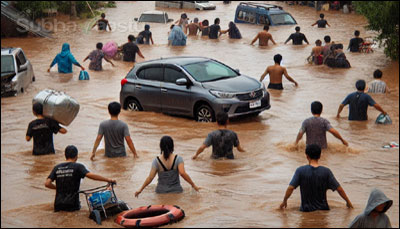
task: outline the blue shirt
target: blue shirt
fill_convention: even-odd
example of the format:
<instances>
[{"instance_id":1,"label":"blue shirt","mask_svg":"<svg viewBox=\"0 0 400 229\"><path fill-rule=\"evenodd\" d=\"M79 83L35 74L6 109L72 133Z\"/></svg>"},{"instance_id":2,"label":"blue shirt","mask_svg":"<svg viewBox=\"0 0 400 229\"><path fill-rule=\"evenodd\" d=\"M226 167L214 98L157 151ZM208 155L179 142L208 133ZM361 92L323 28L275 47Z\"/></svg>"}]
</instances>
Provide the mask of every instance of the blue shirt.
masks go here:
<instances>
[{"instance_id":1,"label":"blue shirt","mask_svg":"<svg viewBox=\"0 0 400 229\"><path fill-rule=\"evenodd\" d=\"M349 103L349 115L348 119L350 120L354 120L363 121L368 119L367 111L368 107L369 104L369 106L373 106L377 103L372 99L372 97L362 92L357 91L357 92L352 93L347 96L342 103L344 105L348 105Z\"/></svg>"},{"instance_id":2,"label":"blue shirt","mask_svg":"<svg viewBox=\"0 0 400 229\"><path fill-rule=\"evenodd\" d=\"M289 185L296 188L300 185L301 198L301 202L300 211L308 212L318 210L329 210L328 203L326 197L326 191L330 188L333 192L340 186L330 169L323 166L315 167L309 165L305 165L298 168L297 169Z\"/></svg>"}]
</instances>

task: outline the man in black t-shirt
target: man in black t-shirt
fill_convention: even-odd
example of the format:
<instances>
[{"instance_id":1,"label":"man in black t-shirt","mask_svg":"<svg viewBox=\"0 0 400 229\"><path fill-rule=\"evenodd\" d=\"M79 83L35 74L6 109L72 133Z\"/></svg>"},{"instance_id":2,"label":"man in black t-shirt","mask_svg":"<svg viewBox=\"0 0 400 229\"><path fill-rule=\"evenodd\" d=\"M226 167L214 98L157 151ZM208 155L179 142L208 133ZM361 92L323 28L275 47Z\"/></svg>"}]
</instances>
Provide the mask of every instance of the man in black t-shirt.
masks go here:
<instances>
[{"instance_id":1,"label":"man in black t-shirt","mask_svg":"<svg viewBox=\"0 0 400 229\"><path fill-rule=\"evenodd\" d=\"M107 182L112 183L116 183L116 181L112 179L105 178L99 175L89 172L84 165L76 162L78 158L78 151L76 147L72 145L66 146L65 152L66 162L59 164L53 168L45 183L45 187L52 189L56 189L56 195L54 205L54 211L73 211L80 210L80 204L78 191L79 191L81 179L85 177L95 180ZM56 181L56 186L51 182Z\"/></svg>"},{"instance_id":2,"label":"man in black t-shirt","mask_svg":"<svg viewBox=\"0 0 400 229\"><path fill-rule=\"evenodd\" d=\"M37 118L37 119L29 123L28 128L26 135L26 141L30 141L33 136L33 155L38 155L53 154L55 153L53 141L53 133L55 134L59 132L64 134L68 131L63 128L54 120L47 118L43 117L43 105L39 103L35 103L33 106L33 113Z\"/></svg>"},{"instance_id":3,"label":"man in black t-shirt","mask_svg":"<svg viewBox=\"0 0 400 229\"><path fill-rule=\"evenodd\" d=\"M324 18L324 14L320 14L320 20L319 20L310 26L318 25L318 28L326 28L326 24L327 25L330 27L331 27L328 23Z\"/></svg>"},{"instance_id":4,"label":"man in black t-shirt","mask_svg":"<svg viewBox=\"0 0 400 229\"><path fill-rule=\"evenodd\" d=\"M303 33L300 33L300 28L298 25L295 29L296 32L291 34L287 40L286 40L284 44L285 44L290 40L292 40L292 44L295 45L302 45L303 43L303 39L308 45L309 43L307 39Z\"/></svg>"},{"instance_id":5,"label":"man in black t-shirt","mask_svg":"<svg viewBox=\"0 0 400 229\"><path fill-rule=\"evenodd\" d=\"M214 20L214 24L209 27L210 28L209 33L209 39L218 39L218 38L221 33L221 29L219 24L221 19L217 18Z\"/></svg>"},{"instance_id":6,"label":"man in black t-shirt","mask_svg":"<svg viewBox=\"0 0 400 229\"><path fill-rule=\"evenodd\" d=\"M107 30L107 26L108 26L110 31L112 30L110 25L108 21L108 20L105 19L105 15L103 12L101 15L101 19L98 20L92 27L93 29L96 25L98 26L98 30L102 30L106 31Z\"/></svg>"},{"instance_id":7,"label":"man in black t-shirt","mask_svg":"<svg viewBox=\"0 0 400 229\"><path fill-rule=\"evenodd\" d=\"M363 39L359 37L360 33L360 31L356 30L354 34L355 36L355 38L352 38L349 43L349 45L347 49L351 51L349 52L360 52L360 46L364 41Z\"/></svg>"},{"instance_id":8,"label":"man in black t-shirt","mask_svg":"<svg viewBox=\"0 0 400 229\"><path fill-rule=\"evenodd\" d=\"M287 207L287 201L291 195L294 189L300 186L301 198L301 202L300 211L308 212L318 210L329 210L328 203L326 197L326 192L329 188L333 191L337 190L340 195L346 202L347 208L353 208L352 204L343 189L337 181L330 169L319 165L318 163L321 153L321 149L317 144L312 144L306 146L306 153L309 164L299 167L296 171L286 191L284 199L280 206L281 210L282 209Z\"/></svg>"},{"instance_id":9,"label":"man in black t-shirt","mask_svg":"<svg viewBox=\"0 0 400 229\"><path fill-rule=\"evenodd\" d=\"M212 145L212 153L211 157L214 159L225 157L228 159L234 159L233 151L233 147L237 148L239 152L246 152L241 146L238 139L237 134L233 131L227 129L227 125L229 120L228 114L224 112L217 113L217 121L219 129L208 134L208 135L204 143L199 148L196 153L192 158L194 161L198 156L198 155L204 151L208 147Z\"/></svg>"},{"instance_id":10,"label":"man in black t-shirt","mask_svg":"<svg viewBox=\"0 0 400 229\"><path fill-rule=\"evenodd\" d=\"M133 35L129 35L128 38L128 42L121 47L120 50L122 50L123 54L123 61L131 62L135 62L136 54L137 52L138 54L138 55L144 59L145 58L142 54L139 48L134 42L135 38Z\"/></svg>"}]
</instances>

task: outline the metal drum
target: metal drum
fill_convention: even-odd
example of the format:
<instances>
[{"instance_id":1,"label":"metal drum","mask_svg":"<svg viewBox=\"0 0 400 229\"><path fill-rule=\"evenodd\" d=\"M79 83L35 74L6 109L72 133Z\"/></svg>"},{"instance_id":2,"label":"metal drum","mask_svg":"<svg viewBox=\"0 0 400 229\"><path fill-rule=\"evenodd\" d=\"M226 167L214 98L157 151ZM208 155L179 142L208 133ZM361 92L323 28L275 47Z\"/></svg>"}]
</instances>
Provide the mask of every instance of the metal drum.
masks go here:
<instances>
[{"instance_id":1,"label":"metal drum","mask_svg":"<svg viewBox=\"0 0 400 229\"><path fill-rule=\"evenodd\" d=\"M63 92L55 91L56 90L45 89L40 92L36 95L32 101L32 104L38 102L43 105L43 116L53 119L62 124L67 126L74 120L77 115L79 111L80 106L78 102L74 99Z\"/></svg>"}]
</instances>

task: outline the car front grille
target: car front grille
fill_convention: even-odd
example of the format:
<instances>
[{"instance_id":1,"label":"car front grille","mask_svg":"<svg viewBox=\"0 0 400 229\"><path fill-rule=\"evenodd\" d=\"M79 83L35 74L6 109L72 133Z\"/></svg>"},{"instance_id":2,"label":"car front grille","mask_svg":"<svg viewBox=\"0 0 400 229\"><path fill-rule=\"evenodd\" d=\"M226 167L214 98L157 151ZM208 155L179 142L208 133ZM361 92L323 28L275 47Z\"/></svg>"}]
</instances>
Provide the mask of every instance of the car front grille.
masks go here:
<instances>
[{"instance_id":1,"label":"car front grille","mask_svg":"<svg viewBox=\"0 0 400 229\"><path fill-rule=\"evenodd\" d=\"M16 74L9 74L11 75L2 76L1 78L1 82L2 86L3 84L7 84L11 82L11 81L15 75Z\"/></svg>"},{"instance_id":2,"label":"car front grille","mask_svg":"<svg viewBox=\"0 0 400 229\"><path fill-rule=\"evenodd\" d=\"M236 96L239 100L243 101L247 101L260 99L263 95L263 93L262 89L248 93L242 94L237 94Z\"/></svg>"}]
</instances>

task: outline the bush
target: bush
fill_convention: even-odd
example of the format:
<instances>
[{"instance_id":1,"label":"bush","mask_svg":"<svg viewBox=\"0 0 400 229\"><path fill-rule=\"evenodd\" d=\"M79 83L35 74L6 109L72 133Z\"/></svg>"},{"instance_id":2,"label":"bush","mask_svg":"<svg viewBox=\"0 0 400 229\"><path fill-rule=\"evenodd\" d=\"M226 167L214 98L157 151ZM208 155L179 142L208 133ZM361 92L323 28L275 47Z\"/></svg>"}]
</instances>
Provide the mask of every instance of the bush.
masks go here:
<instances>
[{"instance_id":1,"label":"bush","mask_svg":"<svg viewBox=\"0 0 400 229\"><path fill-rule=\"evenodd\" d=\"M366 29L377 31L379 34L377 38L376 38L379 42L380 46L383 44L385 54L393 60L398 60L399 56L399 1L353 1L357 13L364 15L367 19L369 24Z\"/></svg>"}]
</instances>

